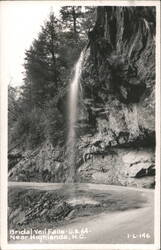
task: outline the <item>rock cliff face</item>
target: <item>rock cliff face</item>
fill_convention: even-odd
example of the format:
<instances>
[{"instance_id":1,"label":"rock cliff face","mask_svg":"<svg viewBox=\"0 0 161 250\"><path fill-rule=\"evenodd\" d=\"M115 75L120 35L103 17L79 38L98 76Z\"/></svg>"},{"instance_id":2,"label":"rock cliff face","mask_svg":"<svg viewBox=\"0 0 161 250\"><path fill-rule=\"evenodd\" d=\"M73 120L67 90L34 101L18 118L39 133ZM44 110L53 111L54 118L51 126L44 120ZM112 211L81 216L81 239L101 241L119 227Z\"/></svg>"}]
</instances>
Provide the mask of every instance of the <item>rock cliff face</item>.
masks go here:
<instances>
[{"instance_id":1,"label":"rock cliff face","mask_svg":"<svg viewBox=\"0 0 161 250\"><path fill-rule=\"evenodd\" d=\"M13 152L9 156L11 159L10 158L9 162L13 162L13 156L18 159L17 155L18 157L19 155L19 160L17 161L15 166L9 165L10 166L9 171L9 180L14 181L26 181L49 182L63 182L66 180L68 172L67 173L67 168L64 163L63 165L64 156L64 152L62 148L58 147L53 147L51 143L49 141L45 141L42 146L33 151L31 150L23 153L17 152Z\"/></svg>"},{"instance_id":2,"label":"rock cliff face","mask_svg":"<svg viewBox=\"0 0 161 250\"><path fill-rule=\"evenodd\" d=\"M81 99L81 113L79 121L80 127L84 124L82 132L81 139L88 141L84 147L84 162L78 170L79 174L83 180L116 184L144 186L154 186L154 171L155 119L155 52L155 8L151 7L98 7L97 12L97 20L94 29L89 34L89 44L86 52L82 78L83 97ZM88 132L83 135L86 127Z\"/></svg>"},{"instance_id":3,"label":"rock cliff face","mask_svg":"<svg viewBox=\"0 0 161 250\"><path fill-rule=\"evenodd\" d=\"M89 42L84 57L84 63L82 71L81 84L81 90L79 98L79 117L77 128L76 165L76 181L89 182L146 187L154 187L155 181L155 102L155 7L97 7L97 19L93 30L89 32ZM14 168L11 169L9 174L11 180L15 180L17 175L18 180L22 180L19 173L23 170L25 177L27 169L31 169L32 178L28 177L28 181L37 179L45 181L58 182L67 180L70 166L65 151L65 147L61 149L55 149L50 145L45 143L42 148L37 151L32 162L32 157L24 164L21 159ZM31 167L27 168L29 161ZM21 164L24 168L17 167Z\"/></svg>"}]
</instances>

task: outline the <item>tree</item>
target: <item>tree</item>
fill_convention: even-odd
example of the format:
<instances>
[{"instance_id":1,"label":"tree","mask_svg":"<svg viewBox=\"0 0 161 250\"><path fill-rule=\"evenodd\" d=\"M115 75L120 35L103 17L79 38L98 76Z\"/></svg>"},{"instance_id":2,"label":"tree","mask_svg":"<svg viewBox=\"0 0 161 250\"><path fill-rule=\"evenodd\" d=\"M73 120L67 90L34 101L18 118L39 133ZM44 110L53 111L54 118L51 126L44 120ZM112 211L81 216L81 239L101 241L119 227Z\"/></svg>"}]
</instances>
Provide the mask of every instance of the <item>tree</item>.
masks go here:
<instances>
[{"instance_id":1,"label":"tree","mask_svg":"<svg viewBox=\"0 0 161 250\"><path fill-rule=\"evenodd\" d=\"M66 109L66 105L64 105L63 100L65 103L68 89L68 85L70 81L72 69L86 43L86 39L81 30L82 21L84 17L80 7L64 7L64 14L67 9L71 11L65 18L66 21L59 20L55 18L53 13L51 13L48 19L41 28L41 30L37 37L25 54L25 61L24 65L25 71L24 84L21 89L21 96L14 98L14 91L10 91L11 100L12 105L10 104L9 122L10 134L11 141L15 144L15 142L20 144L27 148L33 148L41 144L47 137L51 142L54 145L62 144L66 138L67 120L64 109ZM17 108L22 111L16 111ZM15 106L13 107L13 102ZM11 112L13 113L11 117Z\"/></svg>"},{"instance_id":2,"label":"tree","mask_svg":"<svg viewBox=\"0 0 161 250\"><path fill-rule=\"evenodd\" d=\"M64 6L66 7L62 7L60 11L62 19L66 24L66 28L72 31L74 34L75 39L79 38L78 37L78 34L80 30L80 25L79 20L82 16L83 17L82 6Z\"/></svg>"},{"instance_id":3,"label":"tree","mask_svg":"<svg viewBox=\"0 0 161 250\"><path fill-rule=\"evenodd\" d=\"M88 32L94 27L96 18L96 7L86 6L84 10L84 14L83 16L84 18L82 19L81 28L82 32L87 36Z\"/></svg>"},{"instance_id":4,"label":"tree","mask_svg":"<svg viewBox=\"0 0 161 250\"><path fill-rule=\"evenodd\" d=\"M9 85L8 88L8 122L11 127L12 125L17 119L18 113L20 108L19 107L17 102L17 98L18 98L16 89Z\"/></svg>"},{"instance_id":5,"label":"tree","mask_svg":"<svg viewBox=\"0 0 161 250\"><path fill-rule=\"evenodd\" d=\"M26 51L25 64L24 63L25 71L25 80L24 78L25 83L24 90L23 94L26 99L30 102L31 106L40 106L49 98L54 97L57 92L59 83L60 74L58 70L57 59L57 52L58 43L56 30L56 26L57 22L53 14L51 12L49 19L42 28L41 32L39 34L37 39L35 39L30 49Z\"/></svg>"},{"instance_id":6,"label":"tree","mask_svg":"<svg viewBox=\"0 0 161 250\"><path fill-rule=\"evenodd\" d=\"M95 22L96 16L96 9L95 7L87 6L84 7L80 6L65 6L67 7L62 7L60 11L62 20L67 30L73 32L76 42L79 37L87 41L88 36L87 35L89 31L93 28Z\"/></svg>"}]
</instances>

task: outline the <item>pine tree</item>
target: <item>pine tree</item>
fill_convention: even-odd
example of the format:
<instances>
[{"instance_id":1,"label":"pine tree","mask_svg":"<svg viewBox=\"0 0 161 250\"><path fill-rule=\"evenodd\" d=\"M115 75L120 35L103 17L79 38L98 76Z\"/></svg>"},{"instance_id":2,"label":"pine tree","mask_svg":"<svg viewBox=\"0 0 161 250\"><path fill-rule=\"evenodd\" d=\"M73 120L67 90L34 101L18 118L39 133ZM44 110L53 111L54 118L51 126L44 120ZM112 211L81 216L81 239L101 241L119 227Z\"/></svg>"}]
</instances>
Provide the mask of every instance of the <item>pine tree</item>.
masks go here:
<instances>
[{"instance_id":1,"label":"pine tree","mask_svg":"<svg viewBox=\"0 0 161 250\"><path fill-rule=\"evenodd\" d=\"M81 24L81 29L85 34L86 36L88 33L94 26L96 18L96 7L86 6L84 10L84 16L83 14L84 19L83 17Z\"/></svg>"},{"instance_id":2,"label":"pine tree","mask_svg":"<svg viewBox=\"0 0 161 250\"><path fill-rule=\"evenodd\" d=\"M42 30L39 34L37 39L35 39L30 49L26 51L26 55L24 67L25 67L25 77L24 81L25 81L24 91L23 96L29 101L32 106L41 106L47 99L55 96L57 92L58 88L60 75L58 69L56 55L57 57L57 50L58 42L57 35L55 27L57 23L53 14L51 14L49 19L42 28Z\"/></svg>"},{"instance_id":3,"label":"pine tree","mask_svg":"<svg viewBox=\"0 0 161 250\"><path fill-rule=\"evenodd\" d=\"M66 26L66 28L73 32L74 34L75 39L78 39L78 37L80 29L80 25L79 20L83 17L82 6L64 6L66 7L62 7L60 11L63 22L65 22Z\"/></svg>"}]
</instances>

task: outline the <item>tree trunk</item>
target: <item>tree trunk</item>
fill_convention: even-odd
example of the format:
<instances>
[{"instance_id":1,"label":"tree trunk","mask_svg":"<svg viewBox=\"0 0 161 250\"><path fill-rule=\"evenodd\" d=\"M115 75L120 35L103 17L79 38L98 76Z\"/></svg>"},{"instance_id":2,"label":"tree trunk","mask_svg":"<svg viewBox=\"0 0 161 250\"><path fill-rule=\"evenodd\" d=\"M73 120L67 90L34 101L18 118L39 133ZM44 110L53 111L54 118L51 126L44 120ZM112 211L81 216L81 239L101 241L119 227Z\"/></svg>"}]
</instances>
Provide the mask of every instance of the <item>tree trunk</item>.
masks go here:
<instances>
[{"instance_id":1,"label":"tree trunk","mask_svg":"<svg viewBox=\"0 0 161 250\"><path fill-rule=\"evenodd\" d=\"M77 38L77 33L76 20L77 19L76 16L75 9L73 5L72 10L73 22L73 26L74 36L76 40Z\"/></svg>"}]
</instances>

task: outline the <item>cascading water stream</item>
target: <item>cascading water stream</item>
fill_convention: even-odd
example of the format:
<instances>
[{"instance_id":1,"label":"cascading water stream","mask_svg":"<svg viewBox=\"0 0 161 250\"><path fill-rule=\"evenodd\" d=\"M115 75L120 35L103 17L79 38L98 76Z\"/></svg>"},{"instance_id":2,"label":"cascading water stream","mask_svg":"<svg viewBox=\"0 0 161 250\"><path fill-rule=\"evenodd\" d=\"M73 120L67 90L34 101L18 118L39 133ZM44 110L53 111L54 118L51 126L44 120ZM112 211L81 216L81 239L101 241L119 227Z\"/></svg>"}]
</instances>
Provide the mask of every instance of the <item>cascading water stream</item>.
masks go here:
<instances>
[{"instance_id":1,"label":"cascading water stream","mask_svg":"<svg viewBox=\"0 0 161 250\"><path fill-rule=\"evenodd\" d=\"M81 75L83 58L84 56L84 52L81 52L80 56L75 66L73 79L70 84L69 97L69 126L68 143L67 145L69 146L68 155L68 161L70 165L70 168L69 177L67 181L69 182L73 182L74 181L75 171L75 151L76 137L76 133L75 128L76 130L76 124L78 112L78 99L79 83Z\"/></svg>"}]
</instances>

